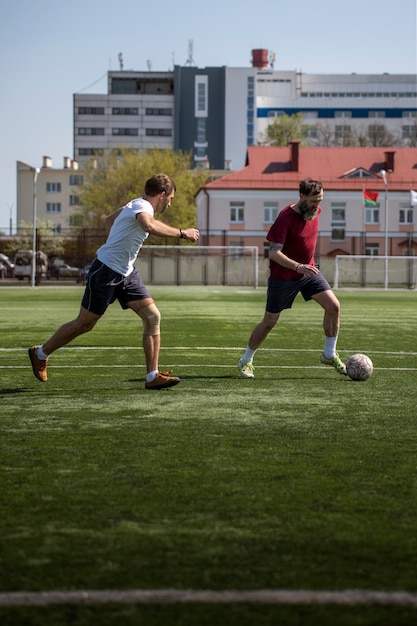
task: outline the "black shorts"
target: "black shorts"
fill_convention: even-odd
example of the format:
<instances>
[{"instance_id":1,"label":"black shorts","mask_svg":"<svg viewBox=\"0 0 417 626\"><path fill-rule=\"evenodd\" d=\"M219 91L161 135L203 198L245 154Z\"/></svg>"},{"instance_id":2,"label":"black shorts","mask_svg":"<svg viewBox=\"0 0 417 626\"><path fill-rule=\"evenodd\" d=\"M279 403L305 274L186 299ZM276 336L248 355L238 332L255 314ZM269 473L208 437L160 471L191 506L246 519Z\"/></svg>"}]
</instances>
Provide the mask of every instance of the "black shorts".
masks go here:
<instances>
[{"instance_id":1,"label":"black shorts","mask_svg":"<svg viewBox=\"0 0 417 626\"><path fill-rule=\"evenodd\" d=\"M128 309L127 304L132 301L139 300L151 297L136 267L130 275L126 277L114 271L97 259L96 259L91 266L86 278L86 286L81 305L90 312L101 315L106 311L107 307L117 299L123 309Z\"/></svg>"},{"instance_id":2,"label":"black shorts","mask_svg":"<svg viewBox=\"0 0 417 626\"><path fill-rule=\"evenodd\" d=\"M278 313L285 309L291 308L297 294L301 293L305 301L310 301L313 295L332 289L327 281L321 273L312 276L304 276L300 279L292 281L288 280L280 280L269 278L268 282L266 311L272 313Z\"/></svg>"}]
</instances>

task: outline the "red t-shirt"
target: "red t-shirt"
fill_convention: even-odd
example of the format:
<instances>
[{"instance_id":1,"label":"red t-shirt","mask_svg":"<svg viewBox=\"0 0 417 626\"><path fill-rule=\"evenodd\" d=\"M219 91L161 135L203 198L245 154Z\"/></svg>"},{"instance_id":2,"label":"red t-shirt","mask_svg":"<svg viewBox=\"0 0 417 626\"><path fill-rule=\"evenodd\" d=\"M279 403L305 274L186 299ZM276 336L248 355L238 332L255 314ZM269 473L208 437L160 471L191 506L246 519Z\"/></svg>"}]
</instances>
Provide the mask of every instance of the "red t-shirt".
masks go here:
<instances>
[{"instance_id":1,"label":"red t-shirt","mask_svg":"<svg viewBox=\"0 0 417 626\"><path fill-rule=\"evenodd\" d=\"M314 264L314 254L316 246L318 231L318 216L321 212L321 206L318 207L318 212L315 218L311 220L306 220L288 205L282 209L274 223L268 232L267 237L268 241L282 245L282 253L298 263L307 264ZM274 261L270 261L270 274L271 278L282 280L295 280L299 279L303 276L290 269L284 267Z\"/></svg>"}]
</instances>

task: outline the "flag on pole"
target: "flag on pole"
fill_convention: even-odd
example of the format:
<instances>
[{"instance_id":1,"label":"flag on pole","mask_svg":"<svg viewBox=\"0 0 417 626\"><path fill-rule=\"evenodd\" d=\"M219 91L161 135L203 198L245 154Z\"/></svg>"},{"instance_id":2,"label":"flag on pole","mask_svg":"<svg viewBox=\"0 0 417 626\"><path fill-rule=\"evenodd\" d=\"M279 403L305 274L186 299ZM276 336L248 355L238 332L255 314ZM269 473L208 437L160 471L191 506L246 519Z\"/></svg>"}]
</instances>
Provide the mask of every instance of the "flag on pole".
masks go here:
<instances>
[{"instance_id":1,"label":"flag on pole","mask_svg":"<svg viewBox=\"0 0 417 626\"><path fill-rule=\"evenodd\" d=\"M379 193L364 189L363 194L365 207L373 207L377 206L377 202Z\"/></svg>"},{"instance_id":2,"label":"flag on pole","mask_svg":"<svg viewBox=\"0 0 417 626\"><path fill-rule=\"evenodd\" d=\"M410 190L410 206L413 207L417 206L417 192L413 190Z\"/></svg>"}]
</instances>

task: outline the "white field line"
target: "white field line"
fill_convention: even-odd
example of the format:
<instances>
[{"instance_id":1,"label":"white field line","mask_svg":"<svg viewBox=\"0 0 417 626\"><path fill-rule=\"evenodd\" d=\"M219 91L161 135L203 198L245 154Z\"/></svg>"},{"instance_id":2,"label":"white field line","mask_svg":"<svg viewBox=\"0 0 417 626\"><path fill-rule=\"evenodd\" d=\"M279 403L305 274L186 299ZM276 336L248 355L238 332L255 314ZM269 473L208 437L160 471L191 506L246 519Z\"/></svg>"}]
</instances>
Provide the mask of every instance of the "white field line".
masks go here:
<instances>
[{"instance_id":1,"label":"white field line","mask_svg":"<svg viewBox=\"0 0 417 626\"><path fill-rule=\"evenodd\" d=\"M212 364L174 363L164 363L164 368L201 368L208 369L212 368L219 369L229 369L237 366L235 364ZM330 371L327 366L321 364L312 366L302 365L256 365L257 370L265 369L288 370L294 369L311 370L315 370ZM82 365L79 364L75 365L70 364L66 365L58 365L48 364L48 370L53 369L70 369L74 370L79 369L109 369L109 365L92 364ZM417 371L417 367L374 367L374 371ZM144 364L111 364L112 369L125 369L144 368ZM14 370L21 369L30 369L30 364L28 365L0 365L0 369Z\"/></svg>"},{"instance_id":2,"label":"white field line","mask_svg":"<svg viewBox=\"0 0 417 626\"><path fill-rule=\"evenodd\" d=\"M141 351L141 346L65 346L58 352L67 351L89 351L93 352L98 351ZM161 347L161 353L183 351L192 352L201 351L238 352L239 356L243 349L234 347L189 347L179 346L177 347ZM213 368L221 369L233 367L233 364L172 363L168 363L163 367L176 368L181 367L204 368L208 369ZM313 365L282 365L276 364L274 365L256 365L257 369L323 369L323 364ZM267 348L261 350L266 352L287 353L318 353L317 349L305 349L299 348L289 349ZM372 355L381 354L395 356L417 356L417 352L391 351L371 351ZM416 371L417 367L374 367L374 371ZM67 368L76 369L92 368L92 364L82 365L56 365L52 363L47 367L57 369L63 369ZM0 348L0 353L21 352L27 353L27 348L16 347L12 348ZM133 368L140 368L144 366L140 364L113 364L112 369ZM0 365L0 369L26 369L28 365L13 365L9 364L5 365ZM340 351L352 353L360 352L359 348ZM98 369L103 368L108 368L108 365L95 364L94 368Z\"/></svg>"},{"instance_id":3,"label":"white field line","mask_svg":"<svg viewBox=\"0 0 417 626\"><path fill-rule=\"evenodd\" d=\"M0 593L0 606L32 606L105 604L109 603L124 604L227 604L243 603L287 605L335 605L356 607L357 606L388 606L417 607L417 593L399 591L395 592L364 590L320 591L302 590L224 590L189 590L161 589L159 590L129 590L125 591L105 590L56 591L44 592L10 592Z\"/></svg>"},{"instance_id":4,"label":"white field line","mask_svg":"<svg viewBox=\"0 0 417 626\"><path fill-rule=\"evenodd\" d=\"M202 351L236 352L240 354L244 348L240 347L193 346L161 346L161 351L185 351L189 352ZM59 351L104 351L102 350L128 351L132 350L139 351L143 350L139 344L136 346L65 346ZM362 351L373 355L378 354L400 356L417 356L417 351L391 351L354 348L338 350L343 354L347 353L351 354ZM316 348L312 349L302 348L265 348L261 347L259 352L295 353L293 352L306 353L320 353L320 349ZM8 348L0 347L0 352L27 352L27 347L14 347Z\"/></svg>"}]
</instances>

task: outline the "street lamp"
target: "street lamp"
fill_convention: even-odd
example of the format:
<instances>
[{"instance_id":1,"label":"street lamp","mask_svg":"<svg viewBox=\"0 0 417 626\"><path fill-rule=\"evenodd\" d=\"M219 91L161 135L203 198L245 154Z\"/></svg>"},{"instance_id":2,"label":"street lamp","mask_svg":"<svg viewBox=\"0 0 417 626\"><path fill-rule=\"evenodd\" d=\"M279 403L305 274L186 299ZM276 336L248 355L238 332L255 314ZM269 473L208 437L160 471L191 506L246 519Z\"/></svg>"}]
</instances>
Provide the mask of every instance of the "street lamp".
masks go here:
<instances>
[{"instance_id":1,"label":"street lamp","mask_svg":"<svg viewBox=\"0 0 417 626\"><path fill-rule=\"evenodd\" d=\"M33 204L33 230L32 253L31 280L32 287L35 287L36 281L36 265L37 267L36 258L36 235L37 207L37 179L40 172L40 168L34 168L34 181Z\"/></svg>"},{"instance_id":2,"label":"street lamp","mask_svg":"<svg viewBox=\"0 0 417 626\"><path fill-rule=\"evenodd\" d=\"M383 179L385 188L385 217L384 240L384 288L387 289L388 287L388 189L387 174L385 170L381 170L380 173Z\"/></svg>"}]
</instances>

